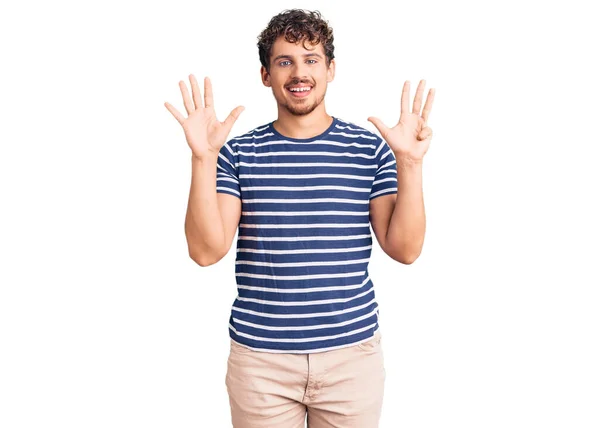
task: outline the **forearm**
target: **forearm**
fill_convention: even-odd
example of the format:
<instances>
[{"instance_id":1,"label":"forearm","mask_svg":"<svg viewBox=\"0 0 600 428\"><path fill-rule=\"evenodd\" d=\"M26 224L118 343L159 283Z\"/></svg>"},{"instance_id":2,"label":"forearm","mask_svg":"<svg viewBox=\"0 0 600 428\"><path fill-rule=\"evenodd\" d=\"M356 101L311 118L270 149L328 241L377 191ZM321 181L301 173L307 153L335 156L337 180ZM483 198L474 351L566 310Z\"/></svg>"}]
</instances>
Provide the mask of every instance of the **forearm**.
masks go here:
<instances>
[{"instance_id":1,"label":"forearm","mask_svg":"<svg viewBox=\"0 0 600 428\"><path fill-rule=\"evenodd\" d=\"M401 259L411 263L419 256L423 245L425 232L425 213L422 186L422 163L406 163L397 157L397 173L398 187L395 205L386 234L386 245Z\"/></svg>"},{"instance_id":2,"label":"forearm","mask_svg":"<svg viewBox=\"0 0 600 428\"><path fill-rule=\"evenodd\" d=\"M190 256L196 260L219 259L225 246L225 236L223 223L219 208L216 189L217 155L199 159L192 155L192 177L185 224L185 230Z\"/></svg>"}]
</instances>

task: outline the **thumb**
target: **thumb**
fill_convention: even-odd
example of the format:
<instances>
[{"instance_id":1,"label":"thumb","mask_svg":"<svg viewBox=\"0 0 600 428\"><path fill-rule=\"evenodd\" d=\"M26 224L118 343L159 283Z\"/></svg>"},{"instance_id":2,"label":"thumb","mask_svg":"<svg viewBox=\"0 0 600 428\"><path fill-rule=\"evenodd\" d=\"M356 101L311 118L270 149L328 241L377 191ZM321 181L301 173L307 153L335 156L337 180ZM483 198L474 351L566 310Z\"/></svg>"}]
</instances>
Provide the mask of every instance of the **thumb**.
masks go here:
<instances>
[{"instance_id":1,"label":"thumb","mask_svg":"<svg viewBox=\"0 0 600 428\"><path fill-rule=\"evenodd\" d=\"M381 120L375 117L369 117L368 120L369 121L378 129L381 135L385 138L388 132L388 128L385 126Z\"/></svg>"},{"instance_id":2,"label":"thumb","mask_svg":"<svg viewBox=\"0 0 600 428\"><path fill-rule=\"evenodd\" d=\"M430 127L426 127L422 129L418 136L420 141L428 138L432 136L433 133L431 128Z\"/></svg>"},{"instance_id":3,"label":"thumb","mask_svg":"<svg viewBox=\"0 0 600 428\"><path fill-rule=\"evenodd\" d=\"M224 124L227 130L227 132L229 132L240 115L245 109L246 108L242 106L238 106L233 110L231 112L226 119L225 118Z\"/></svg>"}]
</instances>

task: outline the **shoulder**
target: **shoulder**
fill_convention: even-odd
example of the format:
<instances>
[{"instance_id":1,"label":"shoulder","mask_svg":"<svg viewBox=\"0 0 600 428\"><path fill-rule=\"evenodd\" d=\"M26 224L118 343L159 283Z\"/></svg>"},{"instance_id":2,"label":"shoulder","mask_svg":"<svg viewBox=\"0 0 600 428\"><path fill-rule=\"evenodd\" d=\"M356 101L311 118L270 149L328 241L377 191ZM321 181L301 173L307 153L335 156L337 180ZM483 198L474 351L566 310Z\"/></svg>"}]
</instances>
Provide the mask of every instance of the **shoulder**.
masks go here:
<instances>
[{"instance_id":1,"label":"shoulder","mask_svg":"<svg viewBox=\"0 0 600 428\"><path fill-rule=\"evenodd\" d=\"M331 132L338 135L346 136L350 138L361 138L367 140L369 140L374 143L376 142L379 143L382 139L379 135L353 122L342 119L343 118L336 117L338 123L336 124L335 129Z\"/></svg>"},{"instance_id":2,"label":"shoulder","mask_svg":"<svg viewBox=\"0 0 600 428\"><path fill-rule=\"evenodd\" d=\"M388 144L380 135L352 122L337 118L338 122L335 131L338 135L345 137L354 141L361 140L361 143L365 143L369 145L371 149L371 154L373 158L378 159L383 156L384 157L392 151Z\"/></svg>"},{"instance_id":3,"label":"shoulder","mask_svg":"<svg viewBox=\"0 0 600 428\"><path fill-rule=\"evenodd\" d=\"M229 153L233 156L237 156L241 146L243 152L244 145L246 147L254 145L258 141L265 141L269 137L273 135L273 133L269 131L270 127L270 122L256 127L246 133L237 135L227 140L221 148L221 152L227 151Z\"/></svg>"},{"instance_id":4,"label":"shoulder","mask_svg":"<svg viewBox=\"0 0 600 428\"><path fill-rule=\"evenodd\" d=\"M236 145L240 143L249 142L259 139L263 139L267 137L274 135L270 130L270 123L266 123L256 127L249 131L243 134L238 135L230 139L228 142L229 145Z\"/></svg>"}]
</instances>

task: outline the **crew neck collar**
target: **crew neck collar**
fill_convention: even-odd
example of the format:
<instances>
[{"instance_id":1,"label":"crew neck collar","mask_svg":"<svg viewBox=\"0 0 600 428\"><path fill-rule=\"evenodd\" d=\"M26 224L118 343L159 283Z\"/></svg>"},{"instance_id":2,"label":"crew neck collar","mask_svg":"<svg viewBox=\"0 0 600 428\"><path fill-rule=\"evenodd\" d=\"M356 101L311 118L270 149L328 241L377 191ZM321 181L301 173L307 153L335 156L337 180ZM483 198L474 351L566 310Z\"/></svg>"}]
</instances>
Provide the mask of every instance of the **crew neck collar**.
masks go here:
<instances>
[{"instance_id":1,"label":"crew neck collar","mask_svg":"<svg viewBox=\"0 0 600 428\"><path fill-rule=\"evenodd\" d=\"M316 136L309 138L305 138L301 139L288 137L281 134L274 128L273 124L275 120L269 123L269 131L273 133L276 137L290 141L295 142L309 142L317 140L322 138L334 129L339 120L336 117L332 116L332 122L330 126L322 133Z\"/></svg>"}]
</instances>

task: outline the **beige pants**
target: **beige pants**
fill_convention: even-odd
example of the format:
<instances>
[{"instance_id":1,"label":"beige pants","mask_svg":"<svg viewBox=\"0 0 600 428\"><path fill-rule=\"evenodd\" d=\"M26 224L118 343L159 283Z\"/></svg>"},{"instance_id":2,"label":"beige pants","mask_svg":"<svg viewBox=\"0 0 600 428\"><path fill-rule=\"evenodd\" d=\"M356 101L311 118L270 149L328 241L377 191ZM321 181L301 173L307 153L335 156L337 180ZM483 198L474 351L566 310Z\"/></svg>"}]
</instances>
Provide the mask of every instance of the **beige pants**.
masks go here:
<instances>
[{"instance_id":1,"label":"beige pants","mask_svg":"<svg viewBox=\"0 0 600 428\"><path fill-rule=\"evenodd\" d=\"M384 391L385 372L380 329L370 340L350 347L323 352L308 354L271 353L255 351L242 346L231 340L231 347L227 365L226 383L230 403L233 428L304 428L306 418L309 428L378 428Z\"/></svg>"}]
</instances>

